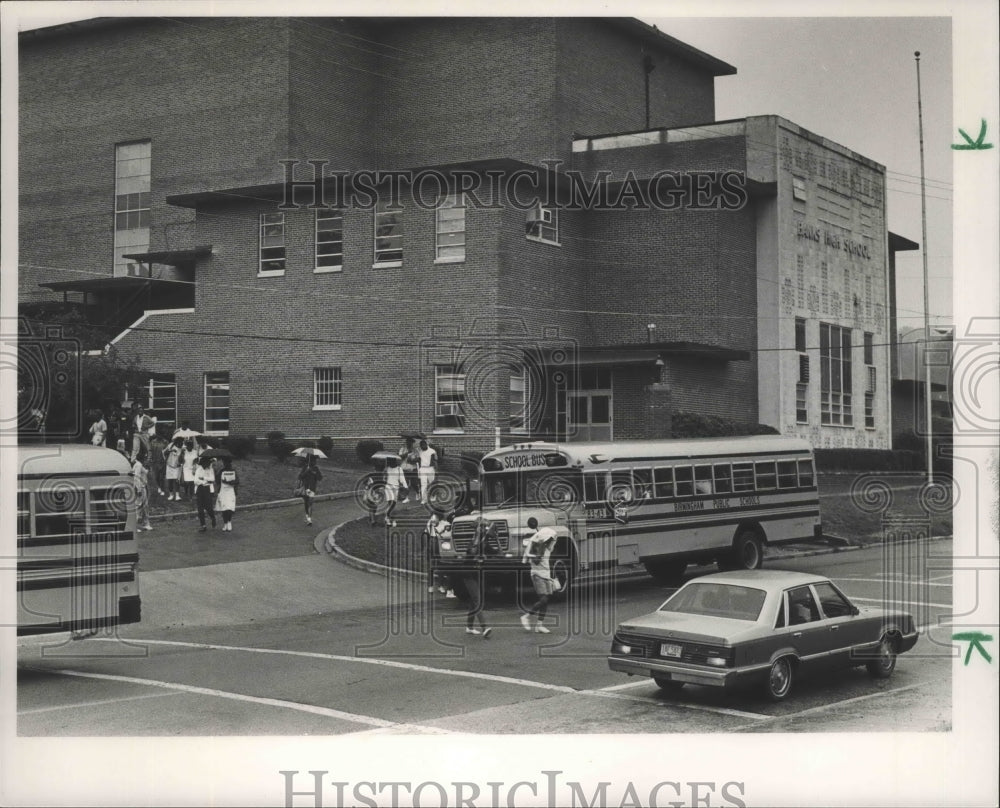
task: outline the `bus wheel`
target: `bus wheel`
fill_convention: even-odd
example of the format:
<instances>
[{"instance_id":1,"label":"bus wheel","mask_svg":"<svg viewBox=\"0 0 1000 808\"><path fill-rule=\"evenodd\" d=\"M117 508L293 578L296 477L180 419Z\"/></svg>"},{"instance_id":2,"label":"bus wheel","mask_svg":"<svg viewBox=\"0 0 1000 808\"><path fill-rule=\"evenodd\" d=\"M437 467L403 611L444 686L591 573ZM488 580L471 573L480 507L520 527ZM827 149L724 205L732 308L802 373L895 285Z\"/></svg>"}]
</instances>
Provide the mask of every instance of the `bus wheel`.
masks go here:
<instances>
[{"instance_id":1,"label":"bus wheel","mask_svg":"<svg viewBox=\"0 0 1000 808\"><path fill-rule=\"evenodd\" d=\"M651 559L644 561L644 565L651 576L659 583L671 585L679 584L683 574L687 566L687 562L681 559Z\"/></svg>"},{"instance_id":2,"label":"bus wheel","mask_svg":"<svg viewBox=\"0 0 1000 808\"><path fill-rule=\"evenodd\" d=\"M743 528L738 532L733 544L732 550L718 560L719 567L724 570L753 570L760 569L763 563L763 552L761 538L755 530L748 528Z\"/></svg>"}]
</instances>

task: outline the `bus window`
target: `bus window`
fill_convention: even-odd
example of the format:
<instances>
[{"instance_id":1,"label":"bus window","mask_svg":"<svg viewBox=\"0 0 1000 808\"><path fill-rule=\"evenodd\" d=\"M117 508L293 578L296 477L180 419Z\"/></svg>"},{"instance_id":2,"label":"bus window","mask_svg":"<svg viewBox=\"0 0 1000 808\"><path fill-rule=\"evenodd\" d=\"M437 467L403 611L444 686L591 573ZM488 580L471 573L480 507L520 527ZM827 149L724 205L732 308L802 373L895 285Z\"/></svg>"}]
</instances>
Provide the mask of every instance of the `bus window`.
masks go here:
<instances>
[{"instance_id":1,"label":"bus window","mask_svg":"<svg viewBox=\"0 0 1000 808\"><path fill-rule=\"evenodd\" d=\"M718 464L714 466L714 478L715 492L719 494L732 493L732 473L730 465L728 464Z\"/></svg>"},{"instance_id":2,"label":"bus window","mask_svg":"<svg viewBox=\"0 0 1000 808\"><path fill-rule=\"evenodd\" d=\"M795 461L778 461L777 466L778 484L779 488L794 488L798 486L796 466Z\"/></svg>"},{"instance_id":3,"label":"bus window","mask_svg":"<svg viewBox=\"0 0 1000 808\"><path fill-rule=\"evenodd\" d=\"M648 500L653 497L653 487L652 470L648 468L643 468L639 469L633 469L633 481L635 496L637 501Z\"/></svg>"},{"instance_id":4,"label":"bus window","mask_svg":"<svg viewBox=\"0 0 1000 808\"><path fill-rule=\"evenodd\" d=\"M35 536L69 536L85 531L84 491L80 488L73 487L60 483L54 488L40 488L35 497Z\"/></svg>"},{"instance_id":5,"label":"bus window","mask_svg":"<svg viewBox=\"0 0 1000 808\"><path fill-rule=\"evenodd\" d=\"M712 477L712 467L708 465L700 465L695 467L695 492L700 495L713 494Z\"/></svg>"},{"instance_id":6,"label":"bus window","mask_svg":"<svg viewBox=\"0 0 1000 808\"><path fill-rule=\"evenodd\" d=\"M632 474L630 470L623 470L619 469L611 472L611 479L610 488L608 494L611 501L616 503L629 502L633 501L634 496L632 484Z\"/></svg>"},{"instance_id":7,"label":"bus window","mask_svg":"<svg viewBox=\"0 0 1000 808\"><path fill-rule=\"evenodd\" d=\"M91 530L106 530L111 529L124 530L126 525L127 511L127 498L129 494L125 486L117 486L110 488L95 488L90 490L90 506Z\"/></svg>"},{"instance_id":8,"label":"bus window","mask_svg":"<svg viewBox=\"0 0 1000 808\"><path fill-rule=\"evenodd\" d=\"M804 487L812 487L814 484L814 477L812 460L799 460L798 464L799 486Z\"/></svg>"},{"instance_id":9,"label":"bus window","mask_svg":"<svg viewBox=\"0 0 1000 808\"><path fill-rule=\"evenodd\" d=\"M607 489L607 472L592 472L584 474L585 488L585 501L588 503L602 503L606 501Z\"/></svg>"},{"instance_id":10,"label":"bus window","mask_svg":"<svg viewBox=\"0 0 1000 808\"><path fill-rule=\"evenodd\" d=\"M756 485L758 490L769 490L777 488L777 481L774 461L764 461L755 463L756 471Z\"/></svg>"},{"instance_id":11,"label":"bus window","mask_svg":"<svg viewBox=\"0 0 1000 808\"><path fill-rule=\"evenodd\" d=\"M694 492L693 483L693 470L691 466L679 466L674 469L676 485L676 496L680 497L687 496L692 496Z\"/></svg>"},{"instance_id":12,"label":"bus window","mask_svg":"<svg viewBox=\"0 0 1000 808\"><path fill-rule=\"evenodd\" d=\"M674 497L674 488L673 469L668 467L654 468L654 483L655 497L658 499L669 499Z\"/></svg>"},{"instance_id":13,"label":"bus window","mask_svg":"<svg viewBox=\"0 0 1000 808\"><path fill-rule=\"evenodd\" d=\"M754 476L752 463L734 463L732 468L733 472L733 491L736 493L754 491Z\"/></svg>"}]
</instances>

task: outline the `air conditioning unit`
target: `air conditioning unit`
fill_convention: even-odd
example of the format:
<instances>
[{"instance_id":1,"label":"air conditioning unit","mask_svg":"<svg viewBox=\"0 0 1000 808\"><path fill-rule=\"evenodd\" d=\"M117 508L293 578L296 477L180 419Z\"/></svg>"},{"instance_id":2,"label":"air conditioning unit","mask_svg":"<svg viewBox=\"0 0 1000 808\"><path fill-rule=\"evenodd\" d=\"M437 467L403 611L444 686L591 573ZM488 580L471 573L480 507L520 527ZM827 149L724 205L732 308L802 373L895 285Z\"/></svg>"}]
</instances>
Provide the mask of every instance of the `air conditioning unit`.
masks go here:
<instances>
[{"instance_id":1,"label":"air conditioning unit","mask_svg":"<svg viewBox=\"0 0 1000 808\"><path fill-rule=\"evenodd\" d=\"M553 214L552 210L544 208L536 208L529 211L527 215L527 222L533 224L537 223L546 224L551 224L553 219Z\"/></svg>"}]
</instances>

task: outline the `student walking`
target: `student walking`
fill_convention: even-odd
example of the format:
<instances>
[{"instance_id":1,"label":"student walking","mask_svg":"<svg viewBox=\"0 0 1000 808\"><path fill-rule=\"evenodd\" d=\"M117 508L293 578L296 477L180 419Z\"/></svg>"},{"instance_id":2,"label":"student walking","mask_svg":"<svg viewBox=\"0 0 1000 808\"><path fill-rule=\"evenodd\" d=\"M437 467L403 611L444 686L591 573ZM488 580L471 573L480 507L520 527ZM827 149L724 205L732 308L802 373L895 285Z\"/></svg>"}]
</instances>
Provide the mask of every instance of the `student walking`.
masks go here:
<instances>
[{"instance_id":1,"label":"student walking","mask_svg":"<svg viewBox=\"0 0 1000 808\"><path fill-rule=\"evenodd\" d=\"M149 517L148 471L142 462L143 456L141 452L132 463L132 472L136 503L137 531L145 530L149 531L153 529Z\"/></svg>"},{"instance_id":2,"label":"student walking","mask_svg":"<svg viewBox=\"0 0 1000 808\"><path fill-rule=\"evenodd\" d=\"M438 459L436 451L430 447L426 440L420 440L419 461L420 498L423 505L429 506L429 489L435 478Z\"/></svg>"},{"instance_id":3,"label":"student walking","mask_svg":"<svg viewBox=\"0 0 1000 808\"><path fill-rule=\"evenodd\" d=\"M164 448L162 453L165 461L165 476L167 488L167 501L180 501L180 494L182 466L181 459L183 452L183 442L181 438L176 438Z\"/></svg>"},{"instance_id":4,"label":"student walking","mask_svg":"<svg viewBox=\"0 0 1000 808\"><path fill-rule=\"evenodd\" d=\"M526 563L530 563L532 584L539 598L526 613L521 615L520 620L525 630L545 634L551 632L543 625L549 601L555 590L555 584L551 576L550 557L556 542L556 533L552 527L538 528L537 520L532 516L528 521L528 527L535 531L531 537L522 559Z\"/></svg>"},{"instance_id":5,"label":"student walking","mask_svg":"<svg viewBox=\"0 0 1000 808\"><path fill-rule=\"evenodd\" d=\"M183 450L181 454L182 474L182 487L186 499L192 499L195 489L195 475L198 461L199 453L195 448L193 441L187 440L184 444Z\"/></svg>"},{"instance_id":6,"label":"student walking","mask_svg":"<svg viewBox=\"0 0 1000 808\"><path fill-rule=\"evenodd\" d=\"M223 520L223 531L232 532L232 518L236 508L236 498L239 482L237 473L232 468L232 459L226 456L223 460L223 468L218 476L219 482L219 490L217 498L217 509L221 512Z\"/></svg>"},{"instance_id":7,"label":"student walking","mask_svg":"<svg viewBox=\"0 0 1000 808\"><path fill-rule=\"evenodd\" d=\"M194 477L195 493L198 517L200 524L199 532L205 532L207 528L206 523L206 516L210 517L213 529L217 526L214 504L215 484L214 472L212 468L211 458L203 457L198 459Z\"/></svg>"},{"instance_id":8,"label":"student walking","mask_svg":"<svg viewBox=\"0 0 1000 808\"><path fill-rule=\"evenodd\" d=\"M387 459L387 467L385 473L385 485L384 492L386 507L384 518L386 526L396 527L397 523L391 516L401 495L407 491L407 483L399 461L392 459Z\"/></svg>"},{"instance_id":9,"label":"student walking","mask_svg":"<svg viewBox=\"0 0 1000 808\"><path fill-rule=\"evenodd\" d=\"M305 513L305 524L312 525L312 504L318 487L318 483L322 478L322 474L318 466L316 454L309 454L306 459L306 463L300 471L297 479L298 483L297 490L303 501Z\"/></svg>"},{"instance_id":10,"label":"student walking","mask_svg":"<svg viewBox=\"0 0 1000 808\"><path fill-rule=\"evenodd\" d=\"M489 639L493 629L487 625L483 615L484 607L483 565L485 560L485 555L489 548L489 540L495 536L495 527L488 525L485 519L480 518L476 525L474 536L467 549L466 556L468 567L462 574L462 580L469 597L469 607L465 634L482 635L484 639ZM481 628L476 629L475 624L477 620Z\"/></svg>"},{"instance_id":11,"label":"student walking","mask_svg":"<svg viewBox=\"0 0 1000 808\"><path fill-rule=\"evenodd\" d=\"M106 442L108 430L108 426L102 411L98 411L95 419L90 428L91 439L91 443L96 446L106 446Z\"/></svg>"}]
</instances>

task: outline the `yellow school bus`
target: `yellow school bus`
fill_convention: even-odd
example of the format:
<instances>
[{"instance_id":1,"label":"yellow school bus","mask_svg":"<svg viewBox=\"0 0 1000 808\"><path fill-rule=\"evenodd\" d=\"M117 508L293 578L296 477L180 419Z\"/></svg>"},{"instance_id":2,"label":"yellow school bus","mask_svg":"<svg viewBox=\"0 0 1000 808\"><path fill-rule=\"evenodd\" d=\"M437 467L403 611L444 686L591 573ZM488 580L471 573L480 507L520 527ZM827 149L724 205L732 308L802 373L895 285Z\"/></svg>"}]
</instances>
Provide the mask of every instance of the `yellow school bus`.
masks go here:
<instances>
[{"instance_id":1,"label":"yellow school bus","mask_svg":"<svg viewBox=\"0 0 1000 808\"><path fill-rule=\"evenodd\" d=\"M90 632L140 620L141 606L137 574L138 561L134 488L128 459L113 450L96 446L43 444L19 447L17 485L17 630L18 636L66 631Z\"/></svg>"},{"instance_id":2,"label":"yellow school bus","mask_svg":"<svg viewBox=\"0 0 1000 808\"><path fill-rule=\"evenodd\" d=\"M440 544L438 566L442 571L468 564L465 553L480 517L492 525L486 570L521 570L522 541L531 531L526 522L533 517L540 527L552 526L559 537L551 562L553 574L563 591L575 580L641 564L655 579L676 582L688 564L717 562L722 569L756 569L762 565L764 546L817 538L822 535L814 456L809 442L796 438L769 435L719 438L573 443L530 442L501 448L485 455L480 464L480 508L454 520L451 537Z\"/></svg>"}]
</instances>

